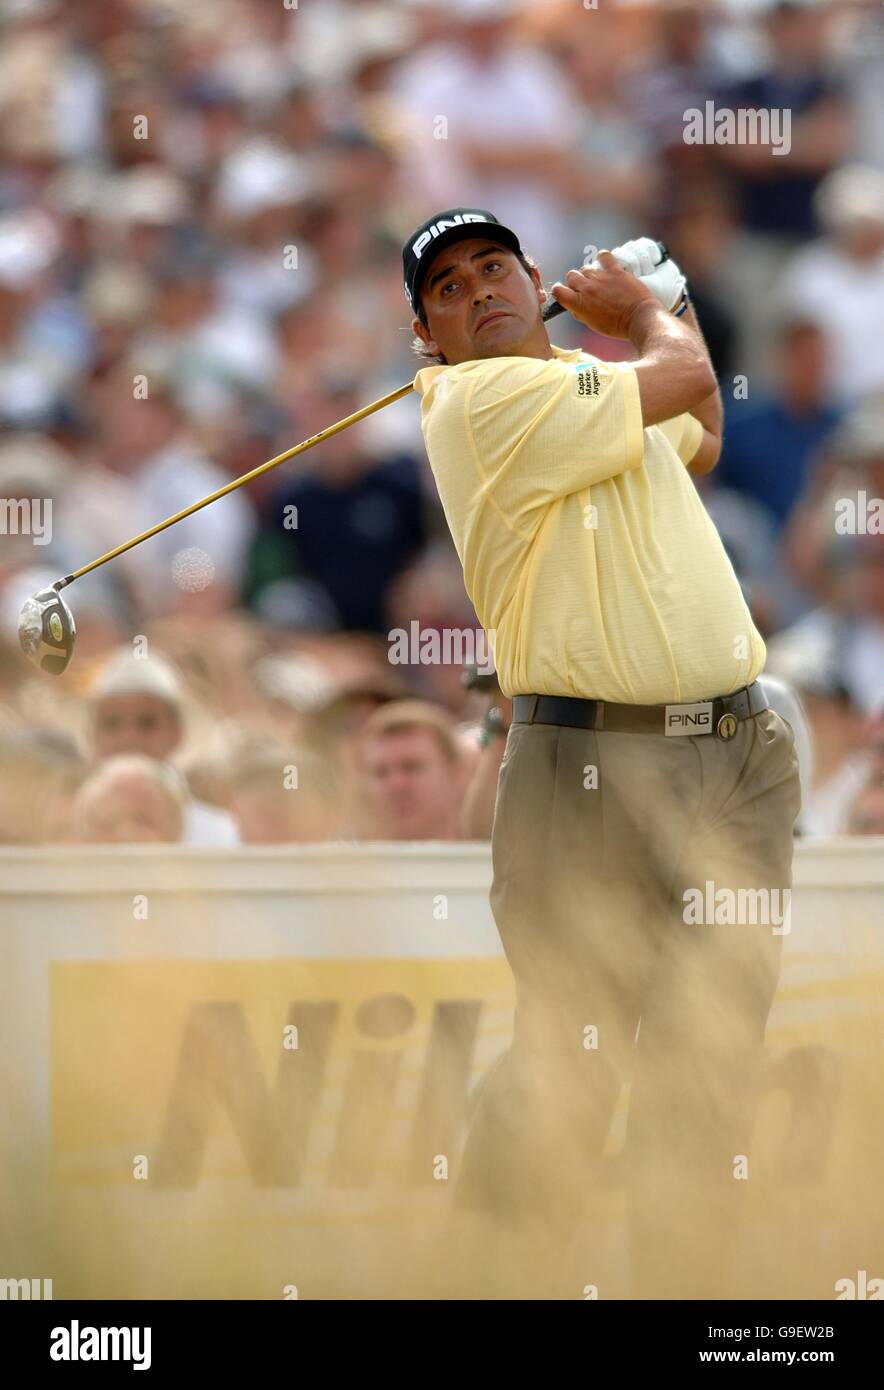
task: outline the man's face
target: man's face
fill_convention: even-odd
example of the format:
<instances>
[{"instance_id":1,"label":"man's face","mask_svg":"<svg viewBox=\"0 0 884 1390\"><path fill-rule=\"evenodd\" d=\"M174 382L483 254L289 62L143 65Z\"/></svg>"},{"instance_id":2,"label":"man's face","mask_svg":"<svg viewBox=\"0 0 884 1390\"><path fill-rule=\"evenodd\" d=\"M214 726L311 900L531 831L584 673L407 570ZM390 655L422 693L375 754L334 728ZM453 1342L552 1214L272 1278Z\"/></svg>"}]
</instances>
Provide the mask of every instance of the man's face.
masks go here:
<instances>
[{"instance_id":1,"label":"man's face","mask_svg":"<svg viewBox=\"0 0 884 1390\"><path fill-rule=\"evenodd\" d=\"M385 838L398 839L432 839L448 833L451 816L460 794L456 768L446 757L431 730L416 728L393 731L367 741L364 753L364 767L369 803Z\"/></svg>"},{"instance_id":2,"label":"man's face","mask_svg":"<svg viewBox=\"0 0 884 1390\"><path fill-rule=\"evenodd\" d=\"M95 389L93 409L96 438L103 458L110 467L120 472L132 472L137 464L168 445L180 428L180 420L174 407L160 396L134 399L130 382L127 394L120 390L119 378L109 378Z\"/></svg>"},{"instance_id":3,"label":"man's face","mask_svg":"<svg viewBox=\"0 0 884 1390\"><path fill-rule=\"evenodd\" d=\"M132 693L108 696L99 701L94 713L93 730L93 743L96 756L101 759L124 753L138 753L160 760L166 760L181 740L181 727L175 710L163 700L152 695Z\"/></svg>"},{"instance_id":4,"label":"man's face","mask_svg":"<svg viewBox=\"0 0 884 1390\"><path fill-rule=\"evenodd\" d=\"M419 294L428 323L426 328L416 316L412 327L432 352L441 354L449 364L500 356L537 355L551 356L541 313L544 297L540 272L534 267L529 276L515 254L487 237L460 240L438 252L429 266Z\"/></svg>"}]
</instances>

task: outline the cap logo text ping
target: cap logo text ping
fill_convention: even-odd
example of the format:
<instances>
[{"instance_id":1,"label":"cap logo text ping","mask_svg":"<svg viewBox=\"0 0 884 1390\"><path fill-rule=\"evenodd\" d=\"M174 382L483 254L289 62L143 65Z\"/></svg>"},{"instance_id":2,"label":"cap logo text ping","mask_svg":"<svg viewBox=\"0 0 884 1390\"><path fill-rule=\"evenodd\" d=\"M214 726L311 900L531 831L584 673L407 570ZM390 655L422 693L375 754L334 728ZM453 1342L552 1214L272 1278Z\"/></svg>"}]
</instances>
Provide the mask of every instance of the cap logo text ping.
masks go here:
<instances>
[{"instance_id":1,"label":"cap logo text ping","mask_svg":"<svg viewBox=\"0 0 884 1390\"><path fill-rule=\"evenodd\" d=\"M457 214L451 219L442 219L434 223L419 236L412 245L411 252L418 260L429 243L436 238L446 229L460 225L477 222L484 222L488 220L483 214L475 213L466 213L464 214Z\"/></svg>"}]
</instances>

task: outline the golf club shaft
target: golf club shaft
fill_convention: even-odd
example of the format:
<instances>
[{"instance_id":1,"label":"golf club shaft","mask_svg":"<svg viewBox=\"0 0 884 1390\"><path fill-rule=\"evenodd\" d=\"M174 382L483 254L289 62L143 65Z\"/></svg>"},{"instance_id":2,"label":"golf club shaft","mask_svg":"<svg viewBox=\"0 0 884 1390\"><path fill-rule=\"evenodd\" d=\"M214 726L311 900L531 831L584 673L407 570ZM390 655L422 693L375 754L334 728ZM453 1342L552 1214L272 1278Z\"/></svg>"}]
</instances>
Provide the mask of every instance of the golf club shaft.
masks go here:
<instances>
[{"instance_id":1,"label":"golf club shaft","mask_svg":"<svg viewBox=\"0 0 884 1390\"><path fill-rule=\"evenodd\" d=\"M193 514L199 510L364 418L410 393L414 384L410 382L373 402L227 484L214 492L110 551L55 583L53 587L58 592L72 582Z\"/></svg>"}]
</instances>

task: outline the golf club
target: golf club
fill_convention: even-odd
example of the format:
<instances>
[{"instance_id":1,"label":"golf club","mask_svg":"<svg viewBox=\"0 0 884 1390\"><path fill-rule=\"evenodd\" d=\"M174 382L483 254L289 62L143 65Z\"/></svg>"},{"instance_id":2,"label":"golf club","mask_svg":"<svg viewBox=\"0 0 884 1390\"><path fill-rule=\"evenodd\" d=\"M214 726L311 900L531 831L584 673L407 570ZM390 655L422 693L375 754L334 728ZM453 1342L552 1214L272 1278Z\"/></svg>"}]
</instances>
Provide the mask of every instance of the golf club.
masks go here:
<instances>
[{"instance_id":1,"label":"golf club","mask_svg":"<svg viewBox=\"0 0 884 1390\"><path fill-rule=\"evenodd\" d=\"M267 472L413 391L413 383L409 382L273 458L54 583L26 600L19 615L18 630L20 645L26 656L47 674L62 675L72 659L76 637L76 627L73 614L60 592L76 580ZM545 323L565 312L565 306L550 298L542 309L542 318ZM662 261L668 258L668 252L662 242L658 242Z\"/></svg>"},{"instance_id":2,"label":"golf club","mask_svg":"<svg viewBox=\"0 0 884 1390\"><path fill-rule=\"evenodd\" d=\"M364 418L410 393L414 383L409 382L273 458L82 567L26 600L19 615L18 630L20 645L26 656L47 674L60 675L67 669L73 654L76 637L75 619L60 592L76 580L260 476Z\"/></svg>"}]
</instances>

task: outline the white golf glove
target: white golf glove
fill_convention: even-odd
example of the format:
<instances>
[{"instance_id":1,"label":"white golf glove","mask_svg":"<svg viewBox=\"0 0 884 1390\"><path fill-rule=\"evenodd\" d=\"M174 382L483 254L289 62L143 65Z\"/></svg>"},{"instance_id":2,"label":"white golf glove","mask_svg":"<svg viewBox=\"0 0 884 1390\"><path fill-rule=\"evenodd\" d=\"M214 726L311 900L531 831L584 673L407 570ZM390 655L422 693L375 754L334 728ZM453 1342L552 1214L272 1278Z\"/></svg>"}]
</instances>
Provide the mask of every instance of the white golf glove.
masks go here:
<instances>
[{"instance_id":1,"label":"white golf glove","mask_svg":"<svg viewBox=\"0 0 884 1390\"><path fill-rule=\"evenodd\" d=\"M629 241L613 249L612 254L623 267L642 281L664 307L671 312L678 310L686 299L687 281L676 262L672 258L661 261L658 242L650 238L644 237Z\"/></svg>"}]
</instances>

